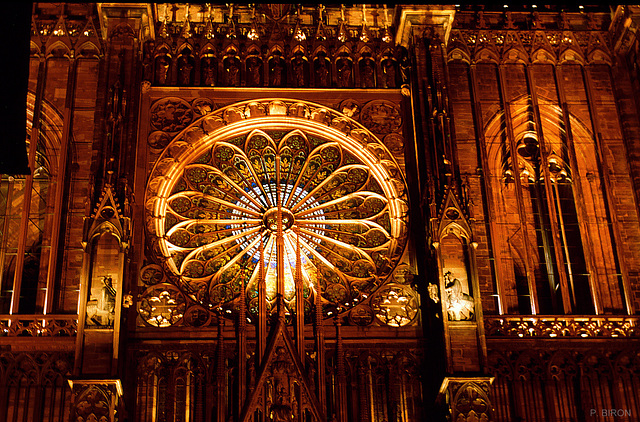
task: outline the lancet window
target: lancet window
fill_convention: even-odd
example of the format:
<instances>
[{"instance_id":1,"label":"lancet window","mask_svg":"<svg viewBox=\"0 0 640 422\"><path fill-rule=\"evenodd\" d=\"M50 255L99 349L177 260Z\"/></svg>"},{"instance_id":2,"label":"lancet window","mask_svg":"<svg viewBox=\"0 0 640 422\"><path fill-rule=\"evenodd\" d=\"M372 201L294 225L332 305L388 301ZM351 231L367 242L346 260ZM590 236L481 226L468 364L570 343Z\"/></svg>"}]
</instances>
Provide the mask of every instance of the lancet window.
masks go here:
<instances>
[{"instance_id":1,"label":"lancet window","mask_svg":"<svg viewBox=\"0 0 640 422\"><path fill-rule=\"evenodd\" d=\"M31 175L3 175L0 184L0 265L2 269L0 276L0 313L21 313L32 314L43 309L48 278L53 277L49 273L49 262L51 251L51 234L53 221L57 166L62 123L55 113L47 107L43 105L45 117L40 121L37 140L27 139L26 146ZM28 98L30 106L27 131L32 134L33 103L34 97L31 93Z\"/></svg>"},{"instance_id":2,"label":"lancet window","mask_svg":"<svg viewBox=\"0 0 640 422\"><path fill-rule=\"evenodd\" d=\"M569 108L562 109L558 98L563 95L562 83L556 76L584 78L580 66L569 64L556 67L544 64L526 65L511 63L499 67L487 64L479 65L483 75L478 83L495 85L497 96L490 102L499 104L501 111L488 122L484 134L487 156L494 164L492 186L497 223L493 229L498 243L506 240L512 264L511 272L498 268L517 300L515 305L520 313L551 314L591 314L613 309L621 309L624 302L604 185L601 173L596 141L589 127L570 113ZM578 103L586 103L586 91L582 91L585 100Z\"/></svg>"}]
</instances>

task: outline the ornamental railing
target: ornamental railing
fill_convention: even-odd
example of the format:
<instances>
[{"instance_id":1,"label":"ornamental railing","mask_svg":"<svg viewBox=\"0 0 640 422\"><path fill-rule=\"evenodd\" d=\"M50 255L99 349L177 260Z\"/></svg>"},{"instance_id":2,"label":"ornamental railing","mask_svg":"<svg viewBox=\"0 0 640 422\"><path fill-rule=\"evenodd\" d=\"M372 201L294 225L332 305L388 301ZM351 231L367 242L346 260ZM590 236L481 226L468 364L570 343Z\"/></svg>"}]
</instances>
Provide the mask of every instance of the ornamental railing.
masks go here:
<instances>
[{"instance_id":1,"label":"ornamental railing","mask_svg":"<svg viewBox=\"0 0 640 422\"><path fill-rule=\"evenodd\" d=\"M488 316L484 316L485 333L486 337L499 338L507 337L514 338L525 338L529 337L542 338L626 338L633 337L640 338L640 317L635 316L521 316Z\"/></svg>"},{"instance_id":2,"label":"ornamental railing","mask_svg":"<svg viewBox=\"0 0 640 422\"><path fill-rule=\"evenodd\" d=\"M0 315L0 337L76 337L77 331L78 315L55 315L50 314L46 315Z\"/></svg>"}]
</instances>

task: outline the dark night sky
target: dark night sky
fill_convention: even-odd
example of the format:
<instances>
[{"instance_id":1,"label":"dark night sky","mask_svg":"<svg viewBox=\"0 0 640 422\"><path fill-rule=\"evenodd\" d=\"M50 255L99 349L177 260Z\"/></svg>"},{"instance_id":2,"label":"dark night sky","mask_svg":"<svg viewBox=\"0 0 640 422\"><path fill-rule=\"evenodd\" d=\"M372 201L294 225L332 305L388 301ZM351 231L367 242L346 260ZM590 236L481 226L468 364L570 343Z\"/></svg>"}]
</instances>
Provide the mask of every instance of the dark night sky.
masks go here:
<instances>
[{"instance_id":1,"label":"dark night sky","mask_svg":"<svg viewBox=\"0 0 640 422\"><path fill-rule=\"evenodd\" d=\"M15 1L3 5L3 13L5 18L0 26L0 37L3 41L3 47L5 51L0 73L0 174L29 174L25 145L26 129L26 101L29 69L30 29L32 6L32 2L26 1Z\"/></svg>"}]
</instances>

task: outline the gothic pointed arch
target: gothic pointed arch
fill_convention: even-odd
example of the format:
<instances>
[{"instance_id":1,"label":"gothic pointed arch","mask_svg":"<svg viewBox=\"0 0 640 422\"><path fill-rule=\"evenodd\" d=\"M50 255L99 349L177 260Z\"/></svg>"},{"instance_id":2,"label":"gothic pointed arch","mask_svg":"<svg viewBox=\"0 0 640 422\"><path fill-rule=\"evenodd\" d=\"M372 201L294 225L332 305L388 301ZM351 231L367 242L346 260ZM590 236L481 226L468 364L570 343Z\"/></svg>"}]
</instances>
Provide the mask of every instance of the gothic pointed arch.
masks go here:
<instances>
[{"instance_id":1,"label":"gothic pointed arch","mask_svg":"<svg viewBox=\"0 0 640 422\"><path fill-rule=\"evenodd\" d=\"M78 46L76 49L78 53L78 58L90 59L99 59L102 54L102 52L99 45L92 41L87 40Z\"/></svg>"},{"instance_id":2,"label":"gothic pointed arch","mask_svg":"<svg viewBox=\"0 0 640 422\"><path fill-rule=\"evenodd\" d=\"M558 64L573 63L581 64L582 65L586 64L586 59L583 53L579 47L575 46L563 46L560 50L558 54Z\"/></svg>"},{"instance_id":3,"label":"gothic pointed arch","mask_svg":"<svg viewBox=\"0 0 640 422\"><path fill-rule=\"evenodd\" d=\"M457 47L455 48L450 48L448 51L447 55L447 59L449 62L453 61L458 60L462 61L466 63L470 63L471 59L466 49L462 49L462 48Z\"/></svg>"},{"instance_id":4,"label":"gothic pointed arch","mask_svg":"<svg viewBox=\"0 0 640 422\"><path fill-rule=\"evenodd\" d=\"M254 415L255 411L262 408L273 420L285 420L290 417L299 417L308 412L307 420L322 422L326 420L324 413L312 388L312 384L306 374L303 363L300 358L286 326L284 315L280 315L265 351L265 356L257 374L255 387L246 400L240 416L240 422L256 422Z\"/></svg>"},{"instance_id":5,"label":"gothic pointed arch","mask_svg":"<svg viewBox=\"0 0 640 422\"><path fill-rule=\"evenodd\" d=\"M452 30L449 40L447 44L447 54L448 60L462 59L463 60L469 62L471 61L471 54L466 44L463 40L463 37L459 30Z\"/></svg>"},{"instance_id":6,"label":"gothic pointed arch","mask_svg":"<svg viewBox=\"0 0 640 422\"><path fill-rule=\"evenodd\" d=\"M61 57L67 58L67 59L71 57L71 50L68 44L60 40L51 40L46 46L46 54L47 58L56 57L56 58Z\"/></svg>"}]
</instances>

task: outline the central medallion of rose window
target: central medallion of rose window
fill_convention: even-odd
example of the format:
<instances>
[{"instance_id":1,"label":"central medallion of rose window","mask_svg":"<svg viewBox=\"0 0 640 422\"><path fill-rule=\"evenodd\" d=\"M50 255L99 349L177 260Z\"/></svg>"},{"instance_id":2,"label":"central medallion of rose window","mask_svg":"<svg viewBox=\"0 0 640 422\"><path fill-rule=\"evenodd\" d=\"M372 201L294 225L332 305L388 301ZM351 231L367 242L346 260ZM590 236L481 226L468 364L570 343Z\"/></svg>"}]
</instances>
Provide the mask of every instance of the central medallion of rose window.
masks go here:
<instances>
[{"instance_id":1,"label":"central medallion of rose window","mask_svg":"<svg viewBox=\"0 0 640 422\"><path fill-rule=\"evenodd\" d=\"M295 313L296 287L302 285L305 312L310 312L318 294L327 316L338 310L347 310L365 300L390 276L403 254L407 239L406 187L396 163L379 141L360 126L357 140L346 133L359 124L352 122L345 127L346 117L316 106L294 103L289 106L297 115L284 115L287 103L265 100L264 106L256 102L220 109L196 122L167 146L151 173L145 201L153 249L173 275L172 282L194 300L211 309L237 310L243 296L249 314L257 314L259 307L259 286L264 282L268 306L274 306L279 286L284 286L283 297L290 311ZM337 130L325 122L340 122ZM365 135L370 138L365 149L362 140ZM300 118L300 107L308 107Z\"/></svg>"},{"instance_id":2,"label":"central medallion of rose window","mask_svg":"<svg viewBox=\"0 0 640 422\"><path fill-rule=\"evenodd\" d=\"M272 208L265 212L263 220L264 227L272 232L276 232L278 229L278 222L281 221L282 223L282 230L285 231L289 230L294 224L294 216L292 212L287 209L282 209L280 218L278 218L278 208Z\"/></svg>"}]
</instances>

